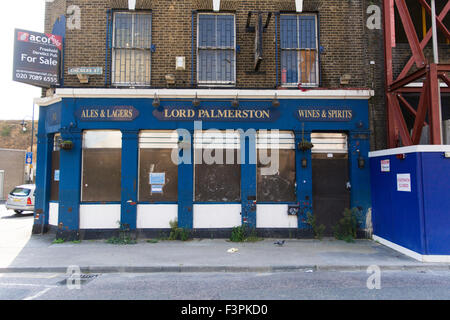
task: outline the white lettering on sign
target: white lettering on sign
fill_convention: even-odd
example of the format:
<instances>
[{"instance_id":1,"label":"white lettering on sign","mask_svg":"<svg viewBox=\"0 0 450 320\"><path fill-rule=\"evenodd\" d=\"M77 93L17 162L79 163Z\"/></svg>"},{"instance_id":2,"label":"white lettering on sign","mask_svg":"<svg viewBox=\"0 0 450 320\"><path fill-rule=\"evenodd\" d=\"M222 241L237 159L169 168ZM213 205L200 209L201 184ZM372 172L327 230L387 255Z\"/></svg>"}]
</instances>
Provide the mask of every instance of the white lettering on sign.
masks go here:
<instances>
[{"instance_id":1,"label":"white lettering on sign","mask_svg":"<svg viewBox=\"0 0 450 320\"><path fill-rule=\"evenodd\" d=\"M39 64L42 64L51 66L55 66L58 64L58 60L50 58L39 57ZM38 58L30 56L24 53L22 53L21 56L21 61L25 61L28 63L35 63Z\"/></svg>"},{"instance_id":2,"label":"white lettering on sign","mask_svg":"<svg viewBox=\"0 0 450 320\"><path fill-rule=\"evenodd\" d=\"M367 14L371 14L370 15L367 20L367 24L366 25L368 29L373 30L377 29L377 30L381 29L381 10L379 6L375 5L370 5L367 9Z\"/></svg>"},{"instance_id":3,"label":"white lettering on sign","mask_svg":"<svg viewBox=\"0 0 450 320\"><path fill-rule=\"evenodd\" d=\"M407 192L411 192L411 178L409 173L407 174L397 174L397 191Z\"/></svg>"},{"instance_id":4,"label":"white lettering on sign","mask_svg":"<svg viewBox=\"0 0 450 320\"><path fill-rule=\"evenodd\" d=\"M390 161L389 159L387 160L381 160L381 172L390 172Z\"/></svg>"}]
</instances>

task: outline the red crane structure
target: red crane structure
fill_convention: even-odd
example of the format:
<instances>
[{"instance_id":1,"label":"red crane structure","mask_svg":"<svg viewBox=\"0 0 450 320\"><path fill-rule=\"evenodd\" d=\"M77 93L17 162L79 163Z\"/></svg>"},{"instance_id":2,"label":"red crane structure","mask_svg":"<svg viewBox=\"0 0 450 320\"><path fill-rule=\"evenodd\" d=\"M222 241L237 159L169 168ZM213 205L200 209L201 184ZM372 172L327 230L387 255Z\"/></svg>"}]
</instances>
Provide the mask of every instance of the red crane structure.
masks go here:
<instances>
[{"instance_id":1,"label":"red crane structure","mask_svg":"<svg viewBox=\"0 0 450 320\"><path fill-rule=\"evenodd\" d=\"M424 126L429 125L429 144L437 145L442 144L441 129L441 113L440 106L441 92L450 93L450 64L441 64L426 60L424 52L425 48L432 38L433 29L424 30L424 38L420 41L411 17L407 2L403 0L384 0L384 25L386 88L387 126L388 147L392 148L419 144L422 132ZM398 76L394 79L393 50L395 43L395 9L400 17L398 22L404 30L412 55ZM450 41L450 33L443 21L450 9L450 0L438 0L443 2L448 1L440 13L436 13L436 25L447 40ZM401 108L404 108L412 115L414 122L411 134L408 128ZM405 99L404 95L409 93L421 94L416 107ZM427 0L414 0L416 6L418 2L431 17L432 15L432 8ZM443 81L448 86L440 88L439 80ZM407 86L413 82L423 84L420 86ZM417 70L412 72L414 64Z\"/></svg>"}]
</instances>

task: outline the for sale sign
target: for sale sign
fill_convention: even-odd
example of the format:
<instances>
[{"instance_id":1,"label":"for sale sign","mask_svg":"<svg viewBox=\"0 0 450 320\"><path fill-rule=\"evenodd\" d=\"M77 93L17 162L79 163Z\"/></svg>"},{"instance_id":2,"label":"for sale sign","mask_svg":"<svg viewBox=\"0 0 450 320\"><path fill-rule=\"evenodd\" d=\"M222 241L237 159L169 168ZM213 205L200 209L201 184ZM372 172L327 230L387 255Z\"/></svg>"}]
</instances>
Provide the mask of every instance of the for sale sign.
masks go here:
<instances>
[{"instance_id":1,"label":"for sale sign","mask_svg":"<svg viewBox=\"0 0 450 320\"><path fill-rule=\"evenodd\" d=\"M16 29L15 34L13 73L13 80L42 87L49 87L59 85L60 69L60 61L63 44L61 36L50 34L46 34Z\"/></svg>"}]
</instances>

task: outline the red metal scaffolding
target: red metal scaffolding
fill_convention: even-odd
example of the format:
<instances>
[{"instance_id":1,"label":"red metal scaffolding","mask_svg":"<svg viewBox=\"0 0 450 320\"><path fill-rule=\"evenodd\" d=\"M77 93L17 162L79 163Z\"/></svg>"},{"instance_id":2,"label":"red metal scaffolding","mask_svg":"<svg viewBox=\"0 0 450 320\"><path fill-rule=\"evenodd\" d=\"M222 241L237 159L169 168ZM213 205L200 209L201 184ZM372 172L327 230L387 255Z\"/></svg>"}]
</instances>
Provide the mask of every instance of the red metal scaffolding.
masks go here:
<instances>
[{"instance_id":1,"label":"red metal scaffolding","mask_svg":"<svg viewBox=\"0 0 450 320\"><path fill-rule=\"evenodd\" d=\"M424 53L424 49L432 37L432 29L428 29L421 42L416 32L408 7L405 0L384 0L384 19L386 78L386 84L388 136L388 147L392 148L419 144L423 127L429 124L429 144L441 144L440 92L450 92L450 64L437 64L427 61ZM395 45L395 12L396 8L400 17L400 22L405 32L412 55L398 77L394 80L393 63L393 49ZM450 0L448 0L441 12L436 14L436 24L446 38L450 41L450 33L443 21L450 9ZM410 135L401 107L406 109L414 118L414 124ZM410 104L404 97L404 93L420 93L420 98L416 107ZM431 17L431 8L426 0L416 0L424 9ZM415 87L407 86L414 82L421 82L421 86ZM439 79L447 84L447 88L440 88ZM409 73L415 64L417 71Z\"/></svg>"}]
</instances>

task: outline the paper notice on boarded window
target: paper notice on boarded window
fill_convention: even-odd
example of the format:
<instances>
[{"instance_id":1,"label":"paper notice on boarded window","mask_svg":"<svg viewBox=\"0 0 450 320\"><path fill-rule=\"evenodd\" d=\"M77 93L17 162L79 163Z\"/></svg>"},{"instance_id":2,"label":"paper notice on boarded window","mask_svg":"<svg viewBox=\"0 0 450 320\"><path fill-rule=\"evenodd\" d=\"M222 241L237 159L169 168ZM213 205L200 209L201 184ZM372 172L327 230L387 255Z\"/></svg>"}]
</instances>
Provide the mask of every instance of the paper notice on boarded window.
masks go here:
<instances>
[{"instance_id":1,"label":"paper notice on boarded window","mask_svg":"<svg viewBox=\"0 0 450 320\"><path fill-rule=\"evenodd\" d=\"M390 172L390 160L381 160L381 172Z\"/></svg>"},{"instance_id":2,"label":"paper notice on boarded window","mask_svg":"<svg viewBox=\"0 0 450 320\"><path fill-rule=\"evenodd\" d=\"M161 185L151 185L151 192L152 194L157 193L163 193L163 186Z\"/></svg>"},{"instance_id":3,"label":"paper notice on boarded window","mask_svg":"<svg viewBox=\"0 0 450 320\"><path fill-rule=\"evenodd\" d=\"M410 174L397 174L397 191L410 192L411 192L411 179Z\"/></svg>"},{"instance_id":4,"label":"paper notice on boarded window","mask_svg":"<svg viewBox=\"0 0 450 320\"><path fill-rule=\"evenodd\" d=\"M149 183L152 185L164 185L165 183L165 173L150 173L149 176Z\"/></svg>"},{"instance_id":5,"label":"paper notice on boarded window","mask_svg":"<svg viewBox=\"0 0 450 320\"><path fill-rule=\"evenodd\" d=\"M55 170L54 173L54 181L59 181L60 179L60 170Z\"/></svg>"}]
</instances>

